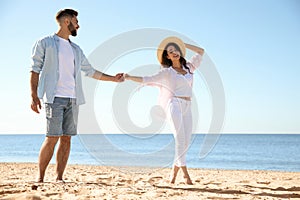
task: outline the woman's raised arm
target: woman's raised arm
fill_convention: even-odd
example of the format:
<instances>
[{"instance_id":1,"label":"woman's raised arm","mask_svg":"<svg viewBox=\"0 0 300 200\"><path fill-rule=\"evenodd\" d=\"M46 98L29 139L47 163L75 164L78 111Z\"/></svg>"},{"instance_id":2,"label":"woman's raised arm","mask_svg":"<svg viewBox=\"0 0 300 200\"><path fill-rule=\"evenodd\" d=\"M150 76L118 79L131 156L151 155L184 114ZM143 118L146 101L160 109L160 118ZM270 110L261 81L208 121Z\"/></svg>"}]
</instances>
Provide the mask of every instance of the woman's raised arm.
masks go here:
<instances>
[{"instance_id":1,"label":"woman's raised arm","mask_svg":"<svg viewBox=\"0 0 300 200\"><path fill-rule=\"evenodd\" d=\"M204 49L200 47L185 43L186 48L187 48L201 55L202 57L204 53Z\"/></svg>"}]
</instances>

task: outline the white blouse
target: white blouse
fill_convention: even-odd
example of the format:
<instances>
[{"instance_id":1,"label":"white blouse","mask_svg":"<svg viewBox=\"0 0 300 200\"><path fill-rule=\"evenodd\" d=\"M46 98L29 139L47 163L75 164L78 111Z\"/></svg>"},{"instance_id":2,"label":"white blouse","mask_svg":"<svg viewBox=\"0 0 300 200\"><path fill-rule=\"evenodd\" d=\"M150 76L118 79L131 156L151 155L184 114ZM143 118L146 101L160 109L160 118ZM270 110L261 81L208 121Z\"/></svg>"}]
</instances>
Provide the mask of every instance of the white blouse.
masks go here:
<instances>
[{"instance_id":1,"label":"white blouse","mask_svg":"<svg viewBox=\"0 0 300 200\"><path fill-rule=\"evenodd\" d=\"M174 94L172 95L179 97L192 97L192 91L193 75L190 73L189 73L187 69L183 68L187 73L184 75L177 72L174 68L170 67L171 68L173 72L170 73L175 73L174 78L175 78L174 89Z\"/></svg>"},{"instance_id":2,"label":"white blouse","mask_svg":"<svg viewBox=\"0 0 300 200\"><path fill-rule=\"evenodd\" d=\"M188 70L183 67L183 69L187 71L185 75L180 74L171 67L162 69L156 74L151 76L147 76L143 77L143 83L147 85L152 85L159 86L160 90L159 100L159 104L165 109L168 102L171 98L175 96L188 97L192 97L193 74L190 74L192 73L198 68L201 62L202 58L203 57L199 54L195 54L190 60L191 61L187 61L186 65L190 68L191 73L188 72Z\"/></svg>"}]
</instances>

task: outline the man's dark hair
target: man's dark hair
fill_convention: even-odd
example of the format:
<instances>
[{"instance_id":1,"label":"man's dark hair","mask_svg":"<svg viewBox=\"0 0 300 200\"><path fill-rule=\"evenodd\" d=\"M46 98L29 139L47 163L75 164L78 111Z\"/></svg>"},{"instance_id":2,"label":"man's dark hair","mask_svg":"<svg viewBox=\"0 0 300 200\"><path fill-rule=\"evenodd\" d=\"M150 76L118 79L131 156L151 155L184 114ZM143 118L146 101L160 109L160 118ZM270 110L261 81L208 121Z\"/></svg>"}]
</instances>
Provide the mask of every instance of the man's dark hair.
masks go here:
<instances>
[{"instance_id":1,"label":"man's dark hair","mask_svg":"<svg viewBox=\"0 0 300 200\"><path fill-rule=\"evenodd\" d=\"M67 17L65 16L71 17L78 16L78 12L72 9L62 9L64 10L60 10L56 15L56 19L57 21L61 19L63 17Z\"/></svg>"}]
</instances>

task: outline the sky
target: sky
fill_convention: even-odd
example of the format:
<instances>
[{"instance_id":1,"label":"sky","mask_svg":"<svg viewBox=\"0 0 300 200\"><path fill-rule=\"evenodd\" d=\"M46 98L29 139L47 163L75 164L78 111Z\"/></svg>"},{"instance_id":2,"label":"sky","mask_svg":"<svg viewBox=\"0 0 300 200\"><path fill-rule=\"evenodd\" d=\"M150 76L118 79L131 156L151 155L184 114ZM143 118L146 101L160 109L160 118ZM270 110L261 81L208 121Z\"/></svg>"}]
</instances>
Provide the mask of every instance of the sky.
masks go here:
<instances>
[{"instance_id":1,"label":"sky","mask_svg":"<svg viewBox=\"0 0 300 200\"><path fill-rule=\"evenodd\" d=\"M155 28L174 31L186 36L204 48L208 57L212 60L218 73L221 78L224 89L226 110L222 133L300 133L300 83L299 79L300 71L300 2L296 0L246 0L242 1L232 0L223 1L219 0L206 1L202 0L172 1L162 1L158 0L146 1L68 1L0 0L0 17L1 31L0 43L1 67L2 71L0 81L1 100L0 105L0 134L44 134L46 126L44 109L39 115L33 112L30 108L31 101L29 80L30 74L30 58L33 45L37 39L55 33L58 27L55 21L55 13L62 8L73 8L79 12L78 18L80 27L77 37L70 39L79 45L87 57L101 44L118 35L135 30L149 28ZM105 133L116 133L121 132L113 120L111 108L104 111L100 106L109 107L110 96L104 91L110 91L116 87L115 83L100 83L95 92L95 101L100 103L94 106L97 118ZM211 118L211 96L201 76L196 76L196 88L194 92L198 97L200 123L196 132L205 133L208 129ZM146 57L153 60L142 64L155 62L155 51L148 51L144 50L117 60L105 73L113 74L119 72L127 72L132 70L134 55L138 61ZM155 97L149 93L147 89L142 89L132 98L137 100L129 106L129 114L136 123L147 124L143 119L148 110L143 110L145 102L154 101Z\"/></svg>"}]
</instances>

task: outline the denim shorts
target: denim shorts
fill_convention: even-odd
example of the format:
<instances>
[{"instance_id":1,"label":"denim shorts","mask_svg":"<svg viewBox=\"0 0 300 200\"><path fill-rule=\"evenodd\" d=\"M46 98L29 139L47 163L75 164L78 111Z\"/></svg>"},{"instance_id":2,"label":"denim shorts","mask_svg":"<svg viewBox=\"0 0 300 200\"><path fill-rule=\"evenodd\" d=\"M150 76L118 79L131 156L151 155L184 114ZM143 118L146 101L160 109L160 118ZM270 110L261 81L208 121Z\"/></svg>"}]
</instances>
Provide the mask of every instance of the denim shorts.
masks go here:
<instances>
[{"instance_id":1,"label":"denim shorts","mask_svg":"<svg viewBox=\"0 0 300 200\"><path fill-rule=\"evenodd\" d=\"M76 103L76 99L71 98L67 98L55 97L54 102L52 103L46 103L45 105L47 124L47 128L46 135L49 136L72 136L77 135L77 127L78 115L79 107Z\"/></svg>"}]
</instances>

